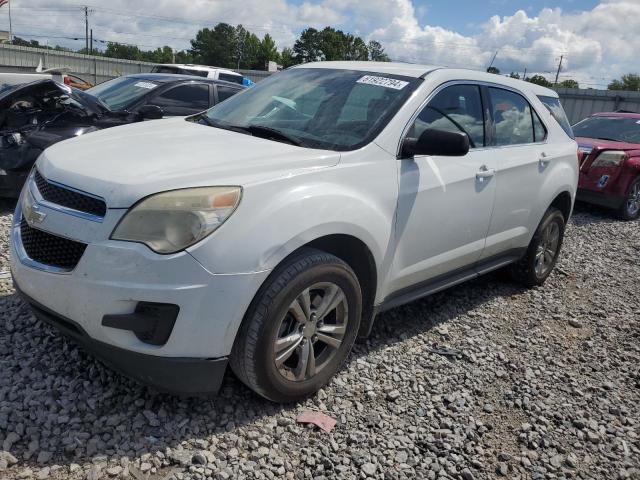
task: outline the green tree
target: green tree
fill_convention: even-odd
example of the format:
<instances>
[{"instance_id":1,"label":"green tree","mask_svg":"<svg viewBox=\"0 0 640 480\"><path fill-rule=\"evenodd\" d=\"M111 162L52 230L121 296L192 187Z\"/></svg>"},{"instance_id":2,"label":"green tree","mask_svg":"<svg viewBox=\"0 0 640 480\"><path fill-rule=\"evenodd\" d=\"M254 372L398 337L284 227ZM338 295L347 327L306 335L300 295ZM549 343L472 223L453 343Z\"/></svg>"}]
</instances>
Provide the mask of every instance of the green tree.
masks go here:
<instances>
[{"instance_id":1,"label":"green tree","mask_svg":"<svg viewBox=\"0 0 640 480\"><path fill-rule=\"evenodd\" d=\"M262 68L266 68L268 62L272 61L276 62L280 60L277 47L275 42L273 38L267 33L264 37L260 43L259 53L258 57L258 61L262 64Z\"/></svg>"},{"instance_id":2,"label":"green tree","mask_svg":"<svg viewBox=\"0 0 640 480\"><path fill-rule=\"evenodd\" d=\"M532 83L537 84L549 88L553 86L553 84L544 77L542 75L536 74L526 80Z\"/></svg>"},{"instance_id":3,"label":"green tree","mask_svg":"<svg viewBox=\"0 0 640 480\"><path fill-rule=\"evenodd\" d=\"M174 54L172 48L168 46L164 46L163 48L157 48L156 50L145 52L143 52L143 56L145 59L147 61L160 64L168 63L172 63Z\"/></svg>"},{"instance_id":4,"label":"green tree","mask_svg":"<svg viewBox=\"0 0 640 480\"><path fill-rule=\"evenodd\" d=\"M197 33L195 39L191 40L191 48L188 52L192 55L195 62L200 64L230 68L235 68L238 57L238 50L237 33L236 28L226 23L219 23L212 29L204 28Z\"/></svg>"},{"instance_id":5,"label":"green tree","mask_svg":"<svg viewBox=\"0 0 640 480\"><path fill-rule=\"evenodd\" d=\"M183 64L189 64L194 63L193 55L189 52L185 51L180 51L175 53L175 59L176 63Z\"/></svg>"},{"instance_id":6,"label":"green tree","mask_svg":"<svg viewBox=\"0 0 640 480\"><path fill-rule=\"evenodd\" d=\"M516 72L511 72L509 76L511 78L516 79L520 79L520 75Z\"/></svg>"},{"instance_id":7,"label":"green tree","mask_svg":"<svg viewBox=\"0 0 640 480\"><path fill-rule=\"evenodd\" d=\"M256 35L246 30L241 24L236 27L235 46L235 55L233 68L250 69L264 69L264 65L261 65L259 60L261 43Z\"/></svg>"},{"instance_id":8,"label":"green tree","mask_svg":"<svg viewBox=\"0 0 640 480\"><path fill-rule=\"evenodd\" d=\"M362 38L349 34L342 34L344 49L344 53L343 60L360 61L364 61L368 60L369 54L367 46Z\"/></svg>"},{"instance_id":9,"label":"green tree","mask_svg":"<svg viewBox=\"0 0 640 480\"><path fill-rule=\"evenodd\" d=\"M568 88L572 88L576 89L579 88L579 83L575 80L571 79L567 79L565 80L564 80L558 84L559 87Z\"/></svg>"},{"instance_id":10,"label":"green tree","mask_svg":"<svg viewBox=\"0 0 640 480\"><path fill-rule=\"evenodd\" d=\"M492 67L488 67L487 70L488 73L497 74L499 75L500 74L500 70L496 67L490 66Z\"/></svg>"},{"instance_id":11,"label":"green tree","mask_svg":"<svg viewBox=\"0 0 640 480\"><path fill-rule=\"evenodd\" d=\"M293 48L294 55L296 63L303 63L317 61L322 59L321 38L320 32L314 28L307 28L301 32L300 36L296 41Z\"/></svg>"},{"instance_id":12,"label":"green tree","mask_svg":"<svg viewBox=\"0 0 640 480\"><path fill-rule=\"evenodd\" d=\"M118 43L109 42L104 54L105 57L112 58L124 59L129 60L140 61L144 60L143 54L137 46L133 45L126 45Z\"/></svg>"},{"instance_id":13,"label":"green tree","mask_svg":"<svg viewBox=\"0 0 640 480\"><path fill-rule=\"evenodd\" d=\"M640 75L630 73L622 76L621 79L612 81L608 86L608 90L619 90L636 91L640 91Z\"/></svg>"},{"instance_id":14,"label":"green tree","mask_svg":"<svg viewBox=\"0 0 640 480\"><path fill-rule=\"evenodd\" d=\"M280 61L283 68L287 68L297 63L296 58L294 52L291 48L285 47L282 51L280 55Z\"/></svg>"},{"instance_id":15,"label":"green tree","mask_svg":"<svg viewBox=\"0 0 640 480\"><path fill-rule=\"evenodd\" d=\"M384 62L389 62L390 60L389 56L384 52L384 49L381 44L377 41L371 40L368 45L368 52L369 60L373 61Z\"/></svg>"}]
</instances>

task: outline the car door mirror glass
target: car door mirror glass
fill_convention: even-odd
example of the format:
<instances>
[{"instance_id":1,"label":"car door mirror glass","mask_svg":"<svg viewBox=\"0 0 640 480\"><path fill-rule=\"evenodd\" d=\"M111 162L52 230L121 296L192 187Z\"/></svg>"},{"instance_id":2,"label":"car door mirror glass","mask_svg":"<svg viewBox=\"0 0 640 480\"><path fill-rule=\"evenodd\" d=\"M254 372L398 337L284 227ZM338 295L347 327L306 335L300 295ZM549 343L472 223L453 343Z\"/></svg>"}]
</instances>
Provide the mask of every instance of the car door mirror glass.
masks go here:
<instances>
[{"instance_id":1,"label":"car door mirror glass","mask_svg":"<svg viewBox=\"0 0 640 480\"><path fill-rule=\"evenodd\" d=\"M411 158L417 155L461 156L465 155L469 152L470 144L468 136L461 132L454 132L436 129L426 129L418 138L406 137L403 143L402 153L403 158Z\"/></svg>"},{"instance_id":2,"label":"car door mirror glass","mask_svg":"<svg viewBox=\"0 0 640 480\"><path fill-rule=\"evenodd\" d=\"M141 115L142 119L147 120L159 119L163 118L164 114L163 109L155 105L144 105L138 109L139 114Z\"/></svg>"}]
</instances>

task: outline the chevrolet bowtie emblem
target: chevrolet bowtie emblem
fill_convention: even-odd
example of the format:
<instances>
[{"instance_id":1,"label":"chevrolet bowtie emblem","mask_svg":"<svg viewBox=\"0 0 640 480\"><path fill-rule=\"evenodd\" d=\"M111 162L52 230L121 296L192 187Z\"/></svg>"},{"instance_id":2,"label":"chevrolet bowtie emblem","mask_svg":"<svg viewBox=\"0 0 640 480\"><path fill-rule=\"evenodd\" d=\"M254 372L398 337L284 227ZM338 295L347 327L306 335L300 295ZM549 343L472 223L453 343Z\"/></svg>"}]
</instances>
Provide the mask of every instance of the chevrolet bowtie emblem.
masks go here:
<instances>
[{"instance_id":1,"label":"chevrolet bowtie emblem","mask_svg":"<svg viewBox=\"0 0 640 480\"><path fill-rule=\"evenodd\" d=\"M43 222L47 215L47 214L41 211L40 207L37 203L25 202L24 209L24 216L26 220L29 225L39 224Z\"/></svg>"}]
</instances>

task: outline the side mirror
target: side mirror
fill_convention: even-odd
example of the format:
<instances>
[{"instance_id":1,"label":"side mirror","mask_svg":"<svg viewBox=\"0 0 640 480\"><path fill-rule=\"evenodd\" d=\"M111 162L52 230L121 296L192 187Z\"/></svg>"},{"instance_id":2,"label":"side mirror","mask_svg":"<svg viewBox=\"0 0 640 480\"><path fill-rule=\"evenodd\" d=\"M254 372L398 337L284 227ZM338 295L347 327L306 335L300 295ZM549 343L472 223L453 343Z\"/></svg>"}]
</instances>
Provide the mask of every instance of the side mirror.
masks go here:
<instances>
[{"instance_id":1,"label":"side mirror","mask_svg":"<svg viewBox=\"0 0 640 480\"><path fill-rule=\"evenodd\" d=\"M408 158L417 155L461 156L465 155L469 152L470 146L469 138L465 133L459 132L453 132L435 129L427 129L417 138L407 137L404 141L402 148L402 158Z\"/></svg>"},{"instance_id":2,"label":"side mirror","mask_svg":"<svg viewBox=\"0 0 640 480\"><path fill-rule=\"evenodd\" d=\"M147 120L161 119L164 117L164 113L162 109L155 105L144 105L137 110L142 119Z\"/></svg>"}]
</instances>

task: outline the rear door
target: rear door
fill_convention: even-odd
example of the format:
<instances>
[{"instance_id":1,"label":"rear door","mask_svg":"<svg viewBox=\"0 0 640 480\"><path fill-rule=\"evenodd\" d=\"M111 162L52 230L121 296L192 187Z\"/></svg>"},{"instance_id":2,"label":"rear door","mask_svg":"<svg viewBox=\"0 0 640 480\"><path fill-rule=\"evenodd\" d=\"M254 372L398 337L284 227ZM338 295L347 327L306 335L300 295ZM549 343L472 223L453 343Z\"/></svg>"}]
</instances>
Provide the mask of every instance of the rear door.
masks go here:
<instances>
[{"instance_id":1,"label":"rear door","mask_svg":"<svg viewBox=\"0 0 640 480\"><path fill-rule=\"evenodd\" d=\"M493 136L491 148L497 162L496 189L496 200L485 248L481 258L485 260L511 253L517 256L519 249L527 245L532 234L540 219L533 218L540 193L553 158L553 151L547 144L547 129L539 115L524 96L517 91L505 88L491 86L485 88L486 96L489 100L493 124Z\"/></svg>"},{"instance_id":2,"label":"rear door","mask_svg":"<svg viewBox=\"0 0 640 480\"><path fill-rule=\"evenodd\" d=\"M209 85L205 83L195 83L183 84L172 87L158 94L147 102L148 105L155 105L159 107L163 110L165 116L186 116L201 112L208 109L210 105L210 98Z\"/></svg>"},{"instance_id":3,"label":"rear door","mask_svg":"<svg viewBox=\"0 0 640 480\"><path fill-rule=\"evenodd\" d=\"M221 102L229 98L239 92L242 89L227 86L223 85L217 85L216 88L216 104Z\"/></svg>"},{"instance_id":4,"label":"rear door","mask_svg":"<svg viewBox=\"0 0 640 480\"><path fill-rule=\"evenodd\" d=\"M470 137L471 149L464 157L422 156L398 161L399 175L399 195L396 228L397 248L390 285L391 292L398 292L424 282L437 282L439 277L452 275L461 270L471 268L479 259L482 253L493 207L496 185L494 177L497 161L494 152L486 147L486 110L479 85L465 83L446 86L431 99L418 115L406 136L416 138L426 129L431 128L465 133Z\"/></svg>"}]
</instances>

